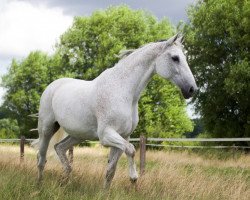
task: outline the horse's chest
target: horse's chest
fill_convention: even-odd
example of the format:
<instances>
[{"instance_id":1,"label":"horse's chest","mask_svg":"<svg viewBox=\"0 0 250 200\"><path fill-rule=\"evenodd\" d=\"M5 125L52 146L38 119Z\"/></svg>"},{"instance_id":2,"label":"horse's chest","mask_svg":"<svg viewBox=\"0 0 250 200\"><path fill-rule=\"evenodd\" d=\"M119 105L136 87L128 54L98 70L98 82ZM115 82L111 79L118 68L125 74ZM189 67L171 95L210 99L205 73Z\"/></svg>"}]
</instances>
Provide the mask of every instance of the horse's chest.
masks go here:
<instances>
[{"instance_id":1,"label":"horse's chest","mask_svg":"<svg viewBox=\"0 0 250 200\"><path fill-rule=\"evenodd\" d=\"M135 117L134 116L134 109L137 107L133 105L133 96L123 91L123 93L119 90L120 93L111 91L107 91L102 93L98 93L97 103L96 110L96 115L99 122L105 126L109 126L114 128L118 133L124 137L126 137L130 135L133 129L135 123L133 123Z\"/></svg>"},{"instance_id":2,"label":"horse's chest","mask_svg":"<svg viewBox=\"0 0 250 200\"><path fill-rule=\"evenodd\" d=\"M133 118L132 111L130 108L126 108L126 106L115 109L113 108L106 112L103 112L102 117L100 118L104 123L105 121L106 126L110 126L114 128L119 134L125 137L129 136L132 131L133 123Z\"/></svg>"},{"instance_id":3,"label":"horse's chest","mask_svg":"<svg viewBox=\"0 0 250 200\"><path fill-rule=\"evenodd\" d=\"M112 117L110 122L112 123L113 120L113 125L116 127L117 131L121 134L127 134L131 132L132 128L132 112L130 110L126 110L126 111L114 113L113 117Z\"/></svg>"},{"instance_id":4,"label":"horse's chest","mask_svg":"<svg viewBox=\"0 0 250 200\"><path fill-rule=\"evenodd\" d=\"M130 117L125 117L119 121L117 128L118 133L119 133L125 137L127 137L131 134L133 125L132 120L132 116L128 116Z\"/></svg>"}]
</instances>

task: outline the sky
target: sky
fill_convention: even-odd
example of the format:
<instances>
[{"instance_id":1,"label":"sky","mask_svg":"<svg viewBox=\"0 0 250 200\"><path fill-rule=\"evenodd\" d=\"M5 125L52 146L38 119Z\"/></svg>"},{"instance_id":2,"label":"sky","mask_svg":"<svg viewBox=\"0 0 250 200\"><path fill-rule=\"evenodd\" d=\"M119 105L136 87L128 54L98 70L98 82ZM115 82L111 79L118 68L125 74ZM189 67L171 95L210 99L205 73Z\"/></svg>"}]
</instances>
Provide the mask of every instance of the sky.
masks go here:
<instances>
[{"instance_id":1,"label":"sky","mask_svg":"<svg viewBox=\"0 0 250 200\"><path fill-rule=\"evenodd\" d=\"M123 0L125 1L117 0L47 0L0 0L0 76L6 73L10 65L13 58L17 59L21 59L27 56L32 50L41 50L51 54L53 53L55 44L59 39L60 36L69 28L72 23L74 16L87 16L91 15L93 11L100 9L104 9L112 5L118 5L125 4L134 9L143 9L149 11L159 19L166 17L174 24L177 24L180 20L187 21L186 8L196 0ZM2 101L2 97L4 93L4 89L0 87L0 104ZM187 112L191 115L192 111L190 111L191 107L189 107Z\"/></svg>"}]
</instances>

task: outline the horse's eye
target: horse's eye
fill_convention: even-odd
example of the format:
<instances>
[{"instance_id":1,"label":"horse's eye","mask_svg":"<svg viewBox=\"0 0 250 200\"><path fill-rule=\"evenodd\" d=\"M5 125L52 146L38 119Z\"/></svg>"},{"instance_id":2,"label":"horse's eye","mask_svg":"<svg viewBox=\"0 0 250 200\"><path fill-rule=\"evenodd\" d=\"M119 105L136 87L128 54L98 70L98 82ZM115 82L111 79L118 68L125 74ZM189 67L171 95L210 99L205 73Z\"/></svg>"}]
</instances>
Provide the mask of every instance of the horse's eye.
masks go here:
<instances>
[{"instance_id":1,"label":"horse's eye","mask_svg":"<svg viewBox=\"0 0 250 200\"><path fill-rule=\"evenodd\" d=\"M177 56L172 56L172 60L175 62L179 62L179 57Z\"/></svg>"}]
</instances>

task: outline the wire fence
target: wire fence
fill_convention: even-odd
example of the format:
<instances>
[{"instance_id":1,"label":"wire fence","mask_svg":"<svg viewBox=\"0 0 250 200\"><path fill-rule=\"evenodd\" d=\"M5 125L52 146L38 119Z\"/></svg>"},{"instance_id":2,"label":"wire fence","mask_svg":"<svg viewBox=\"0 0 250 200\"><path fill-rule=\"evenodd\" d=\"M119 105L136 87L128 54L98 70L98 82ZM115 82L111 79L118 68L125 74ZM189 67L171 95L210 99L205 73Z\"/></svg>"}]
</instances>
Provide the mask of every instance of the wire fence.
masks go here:
<instances>
[{"instance_id":1,"label":"wire fence","mask_svg":"<svg viewBox=\"0 0 250 200\"><path fill-rule=\"evenodd\" d=\"M143 135L139 137L141 138L131 138L130 141L131 142L135 143L139 143L140 153L140 172L142 175L145 171L146 161L146 147L166 147L171 149L172 148L189 148L196 149L194 148L206 149L210 148L217 149L230 149L230 147L234 151L238 149L250 149L250 146L244 146L228 145L230 146L220 145L214 146L206 145L200 146L202 145L182 145L170 144L166 144L166 142L234 142L250 142L250 138L147 138ZM33 139L27 139L23 136L22 135L20 139L0 139L0 143L19 143L20 145L20 162L22 163L24 159L25 144L30 143L35 140ZM72 164L73 162L73 147L69 149L69 159ZM86 141L85 143L96 144L100 142L94 141ZM159 142L164 142L164 144L163 144Z\"/></svg>"},{"instance_id":2,"label":"wire fence","mask_svg":"<svg viewBox=\"0 0 250 200\"><path fill-rule=\"evenodd\" d=\"M166 144L166 142L250 142L250 138L145 138L146 140L145 146L157 147L161 147L182 148L213 148L218 149L231 148L246 149L250 149L250 146L246 146L226 145L186 145ZM16 139L0 139L0 143L20 143L21 139L20 139L14 138ZM135 143L140 143L141 139L142 138L130 138L129 141ZM100 142L98 141L88 141L88 140L83 143L92 144L97 144ZM26 139L25 137L25 143L30 143L36 139ZM161 144L159 144L153 143L151 142L157 142ZM160 142L165 142L164 145Z\"/></svg>"}]
</instances>

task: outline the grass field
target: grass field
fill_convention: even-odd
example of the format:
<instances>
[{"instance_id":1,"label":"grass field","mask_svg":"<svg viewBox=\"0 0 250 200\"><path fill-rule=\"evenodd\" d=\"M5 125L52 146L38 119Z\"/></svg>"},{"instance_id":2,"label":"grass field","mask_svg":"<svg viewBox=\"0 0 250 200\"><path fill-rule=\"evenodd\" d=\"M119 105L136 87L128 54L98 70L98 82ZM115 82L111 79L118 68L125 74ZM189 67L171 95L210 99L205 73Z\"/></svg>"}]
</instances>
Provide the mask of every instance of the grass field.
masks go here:
<instances>
[{"instance_id":1,"label":"grass field","mask_svg":"<svg viewBox=\"0 0 250 200\"><path fill-rule=\"evenodd\" d=\"M19 164L19 146L0 145L0 199L6 200L29 199L56 199L60 200L87 199L111 199L124 200L141 199L145 200L150 199L156 200L161 199L196 199L214 200L219 199L229 199L250 200L250 155L239 153L233 157L230 153L191 153L187 151L147 151L147 158L146 173L139 180L136 188L130 184L128 176L128 168L125 155L119 160L117 171L111 187L110 191L106 192L102 189L107 161L108 149L100 147L93 148L83 147L74 149L74 157L73 172L68 183L63 185L59 183L62 176L62 168L60 164L53 156L49 158L46 166L44 179L41 185L36 185L36 156L34 151L30 148L25 148L25 159L22 165ZM138 152L135 159L138 161Z\"/></svg>"}]
</instances>

